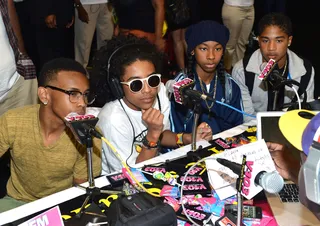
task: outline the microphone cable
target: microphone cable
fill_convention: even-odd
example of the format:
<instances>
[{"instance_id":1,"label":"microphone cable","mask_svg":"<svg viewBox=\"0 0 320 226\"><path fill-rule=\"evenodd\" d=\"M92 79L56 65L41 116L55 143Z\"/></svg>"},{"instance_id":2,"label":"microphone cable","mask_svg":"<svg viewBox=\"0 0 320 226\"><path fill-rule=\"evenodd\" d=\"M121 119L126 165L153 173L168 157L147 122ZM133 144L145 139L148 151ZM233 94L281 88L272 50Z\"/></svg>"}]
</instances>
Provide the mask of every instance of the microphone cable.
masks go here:
<instances>
[{"instance_id":1,"label":"microphone cable","mask_svg":"<svg viewBox=\"0 0 320 226\"><path fill-rule=\"evenodd\" d=\"M242 110L240 110L230 105L220 101L216 100L214 101L219 104L227 107L240 113L247 116L254 118L256 118L256 116L245 112Z\"/></svg>"},{"instance_id":2,"label":"microphone cable","mask_svg":"<svg viewBox=\"0 0 320 226\"><path fill-rule=\"evenodd\" d=\"M126 163L122 158L118 152L115 148L106 138L102 136L101 139L103 141L107 144L114 153L116 156L120 161L123 166L127 171L130 176L134 181L142 190L151 195L155 197L161 197L160 195L156 194L153 193L146 189L137 179L133 174L130 169Z\"/></svg>"}]
</instances>

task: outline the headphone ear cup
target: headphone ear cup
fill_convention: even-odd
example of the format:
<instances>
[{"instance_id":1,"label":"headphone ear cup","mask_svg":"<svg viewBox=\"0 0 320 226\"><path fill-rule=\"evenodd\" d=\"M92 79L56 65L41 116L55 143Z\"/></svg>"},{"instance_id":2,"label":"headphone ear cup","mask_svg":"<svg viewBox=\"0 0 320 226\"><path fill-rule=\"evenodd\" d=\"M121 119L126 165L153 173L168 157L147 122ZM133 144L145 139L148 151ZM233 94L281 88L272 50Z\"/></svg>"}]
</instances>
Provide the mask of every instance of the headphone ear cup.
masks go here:
<instances>
[{"instance_id":1,"label":"headphone ear cup","mask_svg":"<svg viewBox=\"0 0 320 226\"><path fill-rule=\"evenodd\" d=\"M109 80L110 88L111 92L113 96L117 99L122 99L124 95L124 93L121 85L119 79L113 76L110 76L110 82Z\"/></svg>"}]
</instances>

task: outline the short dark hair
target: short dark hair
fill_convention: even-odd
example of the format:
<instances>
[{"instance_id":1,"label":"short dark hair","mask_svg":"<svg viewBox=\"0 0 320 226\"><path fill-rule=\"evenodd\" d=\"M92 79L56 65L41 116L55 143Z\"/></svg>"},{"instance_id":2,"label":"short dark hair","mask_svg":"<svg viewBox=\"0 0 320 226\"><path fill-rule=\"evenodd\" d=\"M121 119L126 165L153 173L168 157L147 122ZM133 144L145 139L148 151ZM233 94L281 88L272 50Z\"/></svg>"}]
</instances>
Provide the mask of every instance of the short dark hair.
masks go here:
<instances>
[{"instance_id":1,"label":"short dark hair","mask_svg":"<svg viewBox=\"0 0 320 226\"><path fill-rule=\"evenodd\" d=\"M284 14L282 13L278 13L275 12L267 14L266 15L262 17L258 24L258 35L261 35L265 28L269 26L277 26L284 32L289 36L292 36L292 23L290 18Z\"/></svg>"},{"instance_id":2,"label":"short dark hair","mask_svg":"<svg viewBox=\"0 0 320 226\"><path fill-rule=\"evenodd\" d=\"M45 63L40 72L40 74L38 80L38 87L42 86L43 87L47 85L52 81L56 79L57 74L62 71L72 71L81 73L85 75L86 77L87 72L83 66L78 62L72 59L66 58L57 58L52 60Z\"/></svg>"}]
</instances>

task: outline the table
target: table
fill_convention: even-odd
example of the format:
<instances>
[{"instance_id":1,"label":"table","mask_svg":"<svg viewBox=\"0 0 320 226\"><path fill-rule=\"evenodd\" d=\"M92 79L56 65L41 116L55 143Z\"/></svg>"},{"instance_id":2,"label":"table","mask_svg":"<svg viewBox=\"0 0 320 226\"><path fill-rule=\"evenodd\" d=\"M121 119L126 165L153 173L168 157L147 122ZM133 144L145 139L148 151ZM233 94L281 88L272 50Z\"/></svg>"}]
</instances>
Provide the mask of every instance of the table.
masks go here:
<instances>
[{"instance_id":1,"label":"table","mask_svg":"<svg viewBox=\"0 0 320 226\"><path fill-rule=\"evenodd\" d=\"M60 192L59 192L35 201L28 203L24 205L8 211L0 213L0 225L7 224L32 215L65 202L76 198L80 196L85 195L85 191L75 187L73 187ZM164 162L168 159L177 159L185 156L187 152L191 150L191 145L187 145L183 147L173 151L156 157L136 165L137 167L151 164ZM243 132L250 126L255 125L255 121L251 121L250 123L243 124L213 136L213 139L230 137L239 134ZM104 187L110 184L105 176L102 176L94 180L96 187ZM197 141L197 147L201 146L204 147L211 145L206 141ZM84 183L83 186L88 186L88 183Z\"/></svg>"}]
</instances>

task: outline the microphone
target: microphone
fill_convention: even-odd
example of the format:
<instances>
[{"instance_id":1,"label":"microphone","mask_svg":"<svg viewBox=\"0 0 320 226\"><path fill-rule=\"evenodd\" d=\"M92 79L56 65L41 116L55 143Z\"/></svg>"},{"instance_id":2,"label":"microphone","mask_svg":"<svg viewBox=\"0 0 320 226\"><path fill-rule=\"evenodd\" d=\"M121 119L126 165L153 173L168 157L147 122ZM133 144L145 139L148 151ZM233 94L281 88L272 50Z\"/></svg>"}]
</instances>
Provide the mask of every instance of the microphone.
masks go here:
<instances>
[{"instance_id":1,"label":"microphone","mask_svg":"<svg viewBox=\"0 0 320 226\"><path fill-rule=\"evenodd\" d=\"M195 83L192 79L188 78L186 78L182 80L177 82L173 80L167 81L169 82L167 86L167 83L166 86L169 92L174 94L175 101L178 103L184 105L185 103L186 105L184 96L186 90L192 90L195 84Z\"/></svg>"},{"instance_id":2,"label":"microphone","mask_svg":"<svg viewBox=\"0 0 320 226\"><path fill-rule=\"evenodd\" d=\"M174 81L176 80L171 80L167 81L166 86L167 89L169 93L173 93L174 95L175 101L180 104L185 105L187 100L187 99L196 100L203 100L216 101L213 98L198 91L193 89L195 82L188 78L186 78L178 82Z\"/></svg>"},{"instance_id":3,"label":"microphone","mask_svg":"<svg viewBox=\"0 0 320 226\"><path fill-rule=\"evenodd\" d=\"M270 172L262 171L260 172L259 172L255 178L254 182L259 185L266 191L269 193L273 193L272 194L280 192L283 189L284 185L284 181L277 171Z\"/></svg>"},{"instance_id":4,"label":"microphone","mask_svg":"<svg viewBox=\"0 0 320 226\"><path fill-rule=\"evenodd\" d=\"M95 129L95 125L96 125L99 119L93 115L89 114L90 115L80 115L74 112L72 112L66 116L64 120L66 124L70 129L79 143L85 145L87 144L87 139L88 135L90 135L98 138L101 139L102 135Z\"/></svg>"},{"instance_id":5,"label":"microphone","mask_svg":"<svg viewBox=\"0 0 320 226\"><path fill-rule=\"evenodd\" d=\"M265 62L260 66L261 72L259 76L257 77L261 80L266 80L268 76L272 70L275 66L276 65L276 61L272 59L270 59L267 63Z\"/></svg>"},{"instance_id":6,"label":"microphone","mask_svg":"<svg viewBox=\"0 0 320 226\"><path fill-rule=\"evenodd\" d=\"M230 161L226 159L219 158L215 159L217 160L217 162L224 166L225 166L233 171L235 174L240 175L241 171L241 164L240 164L233 162Z\"/></svg>"},{"instance_id":7,"label":"microphone","mask_svg":"<svg viewBox=\"0 0 320 226\"><path fill-rule=\"evenodd\" d=\"M277 193L281 191L284 185L284 181L282 177L275 171L271 172L261 171L256 176L254 180L255 184L260 186L261 187L266 191L269 193ZM224 166L228 167L230 169L236 174L240 177L241 171L241 164L236 163L228 160L226 159L216 158L217 162Z\"/></svg>"}]
</instances>

